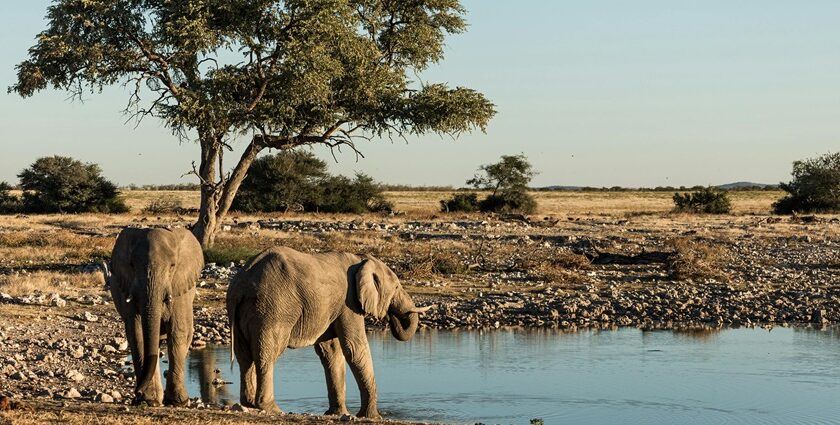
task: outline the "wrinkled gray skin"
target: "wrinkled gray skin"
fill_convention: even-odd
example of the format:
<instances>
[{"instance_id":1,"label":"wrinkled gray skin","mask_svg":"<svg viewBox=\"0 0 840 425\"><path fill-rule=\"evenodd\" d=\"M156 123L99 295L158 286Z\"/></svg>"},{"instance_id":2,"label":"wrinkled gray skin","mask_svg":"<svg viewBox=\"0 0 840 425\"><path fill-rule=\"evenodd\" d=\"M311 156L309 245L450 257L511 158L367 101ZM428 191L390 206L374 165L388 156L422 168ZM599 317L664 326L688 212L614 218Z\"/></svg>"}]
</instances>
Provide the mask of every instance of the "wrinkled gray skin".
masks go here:
<instances>
[{"instance_id":1,"label":"wrinkled gray skin","mask_svg":"<svg viewBox=\"0 0 840 425\"><path fill-rule=\"evenodd\" d=\"M203 255L200 245L191 232L185 229L144 229L126 228L119 234L112 253L109 282L116 309L123 320L132 356L135 374L135 405L144 402L152 406L158 406L162 403L169 405L185 405L188 400L188 394L184 385L184 363L193 335L193 301L195 294L195 284L204 265ZM167 337L169 368L165 393L162 387L158 366L160 339L164 333Z\"/></svg>"},{"instance_id":2,"label":"wrinkled gray skin","mask_svg":"<svg viewBox=\"0 0 840 425\"><path fill-rule=\"evenodd\" d=\"M394 272L378 259L345 253L304 254L289 248L272 248L254 257L233 280L227 292L227 306L232 332L232 349L240 366L241 404L279 413L273 394L273 366L285 349L314 345L325 371L329 402L328 416L348 414L345 402L345 362L349 365L360 390L362 405L357 417L380 418L377 408L377 393L371 356L365 330L365 314L381 318L388 316L393 337L405 342L415 334L419 321L419 314L429 308L417 308L403 288Z\"/></svg>"}]
</instances>

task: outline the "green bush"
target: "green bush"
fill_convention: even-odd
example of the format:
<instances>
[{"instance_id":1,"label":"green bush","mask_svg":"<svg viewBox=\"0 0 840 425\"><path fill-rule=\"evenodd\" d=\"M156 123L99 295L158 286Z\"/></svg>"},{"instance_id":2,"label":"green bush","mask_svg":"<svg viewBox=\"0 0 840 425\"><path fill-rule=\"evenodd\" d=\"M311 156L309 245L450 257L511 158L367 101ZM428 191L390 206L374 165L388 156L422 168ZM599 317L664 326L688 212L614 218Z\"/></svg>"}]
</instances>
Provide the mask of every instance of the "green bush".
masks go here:
<instances>
[{"instance_id":1,"label":"green bush","mask_svg":"<svg viewBox=\"0 0 840 425\"><path fill-rule=\"evenodd\" d=\"M316 205L320 190L319 183L328 176L326 163L309 152L303 151L287 151L272 155L264 156L255 160L240 188L232 206L234 210L245 212L299 211Z\"/></svg>"},{"instance_id":2,"label":"green bush","mask_svg":"<svg viewBox=\"0 0 840 425\"><path fill-rule=\"evenodd\" d=\"M527 192L529 184L535 173L524 154L518 155L503 155L497 163L479 166L479 172L471 179L465 182L477 189L491 191L490 196L478 202L476 194L459 194L448 200L441 201L441 211L446 212L462 211L467 212L474 211L507 213L514 212L529 214L535 212L537 205L536 200Z\"/></svg>"},{"instance_id":3,"label":"green bush","mask_svg":"<svg viewBox=\"0 0 840 425\"><path fill-rule=\"evenodd\" d=\"M823 213L840 212L840 152L800 161L794 162L792 175L793 179L788 183L781 183L780 188L789 194L773 204L773 211L778 214L790 214L795 212L806 213Z\"/></svg>"},{"instance_id":4,"label":"green bush","mask_svg":"<svg viewBox=\"0 0 840 425\"><path fill-rule=\"evenodd\" d=\"M535 199L523 189L511 189L501 191L491 195L479 202L479 209L483 212L509 213L514 212L528 214L535 213L537 206Z\"/></svg>"},{"instance_id":5,"label":"green bush","mask_svg":"<svg viewBox=\"0 0 840 425\"><path fill-rule=\"evenodd\" d=\"M38 158L29 168L25 169L18 175L23 193L23 212L42 213L80 213L87 212L110 213L123 213L130 210L119 197L116 185L104 178L98 165L94 164L86 164L72 158L59 156Z\"/></svg>"},{"instance_id":6,"label":"green bush","mask_svg":"<svg viewBox=\"0 0 840 425\"><path fill-rule=\"evenodd\" d=\"M235 247L217 247L206 249L204 251L205 263L215 263L221 265L226 265L230 263L242 264L248 260L261 252L261 250L256 248L244 247L237 246Z\"/></svg>"},{"instance_id":7,"label":"green bush","mask_svg":"<svg viewBox=\"0 0 840 425\"><path fill-rule=\"evenodd\" d=\"M331 213L354 213L377 212L389 212L393 210L393 204L385 199L380 188L371 177L359 172L353 180L344 176L331 176L319 182L320 197L315 204L311 206L312 210Z\"/></svg>"},{"instance_id":8,"label":"green bush","mask_svg":"<svg viewBox=\"0 0 840 425\"><path fill-rule=\"evenodd\" d=\"M393 204L386 200L379 185L371 177L364 174L357 174L354 179L342 176L330 176L327 171L327 164L307 151L289 151L259 158L254 162L233 203L233 210L245 212L302 211L337 213L357 213L393 211Z\"/></svg>"},{"instance_id":9,"label":"green bush","mask_svg":"<svg viewBox=\"0 0 840 425\"><path fill-rule=\"evenodd\" d=\"M731 212L731 203L727 192L723 190L712 187L707 187L691 192L682 194L678 193L674 194L673 199L675 206L675 211L680 212L696 213L715 214L725 214Z\"/></svg>"},{"instance_id":10,"label":"green bush","mask_svg":"<svg viewBox=\"0 0 840 425\"><path fill-rule=\"evenodd\" d=\"M12 189L12 186L5 182L0 182L0 214L14 214L20 212L22 208L21 200L16 196L10 193Z\"/></svg>"},{"instance_id":11,"label":"green bush","mask_svg":"<svg viewBox=\"0 0 840 425\"><path fill-rule=\"evenodd\" d=\"M441 212L475 212L479 211L479 202L477 194L472 192L470 193L459 193L452 196L451 198L440 201L441 208Z\"/></svg>"}]
</instances>

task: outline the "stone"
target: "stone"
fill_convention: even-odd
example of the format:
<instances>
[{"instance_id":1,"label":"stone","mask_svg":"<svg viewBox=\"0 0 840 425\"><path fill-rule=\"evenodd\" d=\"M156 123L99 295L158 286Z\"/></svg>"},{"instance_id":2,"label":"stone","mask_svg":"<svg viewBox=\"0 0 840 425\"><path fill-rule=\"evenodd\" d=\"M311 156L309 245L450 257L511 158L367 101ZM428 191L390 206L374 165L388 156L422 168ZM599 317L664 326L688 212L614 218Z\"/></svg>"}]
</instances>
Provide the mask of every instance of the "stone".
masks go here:
<instances>
[{"instance_id":1,"label":"stone","mask_svg":"<svg viewBox=\"0 0 840 425\"><path fill-rule=\"evenodd\" d=\"M85 376L81 373L80 372L75 370L72 370L66 374L66 377L71 380L75 382L80 382L84 380Z\"/></svg>"},{"instance_id":2,"label":"stone","mask_svg":"<svg viewBox=\"0 0 840 425\"><path fill-rule=\"evenodd\" d=\"M118 391L116 390L112 390L109 395L116 401L121 401L123 398L122 394Z\"/></svg>"},{"instance_id":3,"label":"stone","mask_svg":"<svg viewBox=\"0 0 840 425\"><path fill-rule=\"evenodd\" d=\"M67 305L67 301L63 299L57 294L51 294L49 301L49 305L51 306L60 307L58 308L64 307Z\"/></svg>"},{"instance_id":4,"label":"stone","mask_svg":"<svg viewBox=\"0 0 840 425\"><path fill-rule=\"evenodd\" d=\"M115 399L110 395L105 393L98 393L94 399L94 401L96 401L102 403L114 403Z\"/></svg>"},{"instance_id":5,"label":"stone","mask_svg":"<svg viewBox=\"0 0 840 425\"><path fill-rule=\"evenodd\" d=\"M61 397L63 398L70 399L77 399L81 397L81 395L79 391L75 388L72 388L72 387L67 390L61 393Z\"/></svg>"},{"instance_id":6,"label":"stone","mask_svg":"<svg viewBox=\"0 0 840 425\"><path fill-rule=\"evenodd\" d=\"M240 403L236 403L231 406L230 410L236 412L241 412L246 413L250 411L250 409L241 405Z\"/></svg>"}]
</instances>

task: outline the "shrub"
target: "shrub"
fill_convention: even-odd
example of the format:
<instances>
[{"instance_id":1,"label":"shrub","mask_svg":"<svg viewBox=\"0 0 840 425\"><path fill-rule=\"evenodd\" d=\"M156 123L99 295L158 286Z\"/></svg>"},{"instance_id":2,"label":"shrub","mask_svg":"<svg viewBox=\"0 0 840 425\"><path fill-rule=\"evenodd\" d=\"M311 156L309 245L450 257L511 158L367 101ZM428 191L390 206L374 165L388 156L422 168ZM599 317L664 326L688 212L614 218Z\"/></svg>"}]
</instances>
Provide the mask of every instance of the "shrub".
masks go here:
<instances>
[{"instance_id":1,"label":"shrub","mask_svg":"<svg viewBox=\"0 0 840 425\"><path fill-rule=\"evenodd\" d=\"M22 208L21 200L15 195L11 194L12 186L5 182L0 182L0 214L12 214L20 212Z\"/></svg>"},{"instance_id":2,"label":"shrub","mask_svg":"<svg viewBox=\"0 0 840 425\"><path fill-rule=\"evenodd\" d=\"M523 190L515 189L506 190L490 195L479 203L480 211L485 212L507 213L516 212L527 214L535 213L537 207L537 203L533 197Z\"/></svg>"},{"instance_id":3,"label":"shrub","mask_svg":"<svg viewBox=\"0 0 840 425\"><path fill-rule=\"evenodd\" d=\"M330 176L327 172L327 164L309 152L301 151L289 151L259 158L254 162L248 176L244 181L233 204L233 209L244 212L301 211L313 211L335 213L357 213L393 211L393 204L386 200L379 185L371 177L361 173L356 175L354 179L342 176Z\"/></svg>"},{"instance_id":4,"label":"shrub","mask_svg":"<svg viewBox=\"0 0 840 425\"><path fill-rule=\"evenodd\" d=\"M377 212L388 212L393 210L393 204L386 200L379 186L374 182L373 178L359 172L353 180L344 176L331 176L319 182L319 196L314 205L310 206L311 210L332 213L354 213Z\"/></svg>"},{"instance_id":5,"label":"shrub","mask_svg":"<svg viewBox=\"0 0 840 425\"><path fill-rule=\"evenodd\" d=\"M829 212L840 212L840 153L834 153L793 163L792 180L788 183L781 183L780 188L789 194L773 204L773 211L778 214L790 214L796 212L808 213Z\"/></svg>"},{"instance_id":6,"label":"shrub","mask_svg":"<svg viewBox=\"0 0 840 425\"><path fill-rule=\"evenodd\" d=\"M680 212L715 214L725 214L731 212L731 203L726 191L712 187L701 188L693 192L681 194L675 192L673 199L675 206L675 211Z\"/></svg>"},{"instance_id":7,"label":"shrub","mask_svg":"<svg viewBox=\"0 0 840 425\"><path fill-rule=\"evenodd\" d=\"M95 164L85 164L72 158L59 156L38 158L29 168L23 170L19 175L21 187L24 191L23 198L23 208L24 212L43 213L80 213L84 212L121 213L127 212L129 209L119 197L116 186L102 176L99 166Z\"/></svg>"},{"instance_id":8,"label":"shrub","mask_svg":"<svg viewBox=\"0 0 840 425\"><path fill-rule=\"evenodd\" d=\"M524 155L503 155L498 163L479 166L479 172L466 183L480 190L488 190L492 192L488 197L476 203L477 209L483 212L505 212L533 213L537 206L536 201L531 195L527 193L528 185L535 174L532 170L532 166ZM472 198L468 198L470 194L456 195L452 199L441 201L442 211L467 211L451 208L458 207L471 208Z\"/></svg>"},{"instance_id":9,"label":"shrub","mask_svg":"<svg viewBox=\"0 0 840 425\"><path fill-rule=\"evenodd\" d=\"M256 159L252 165L246 178L243 182L234 201L232 208L239 211L246 212L297 211L316 205L321 180L327 177L327 164L308 151L286 151Z\"/></svg>"},{"instance_id":10,"label":"shrub","mask_svg":"<svg viewBox=\"0 0 840 425\"><path fill-rule=\"evenodd\" d=\"M234 246L236 247L217 247L206 249L204 251L205 263L215 263L221 265L226 265L230 263L240 264L244 263L261 252L261 250L256 248L250 247Z\"/></svg>"},{"instance_id":11,"label":"shrub","mask_svg":"<svg viewBox=\"0 0 840 425\"><path fill-rule=\"evenodd\" d=\"M153 200L145 207L143 208L142 212L146 214L173 214L182 212L183 208L181 200L170 197L166 197Z\"/></svg>"},{"instance_id":12,"label":"shrub","mask_svg":"<svg viewBox=\"0 0 840 425\"><path fill-rule=\"evenodd\" d=\"M474 212L479 211L479 202L477 194L472 192L470 193L459 193L452 196L451 198L440 201L441 208L441 212Z\"/></svg>"}]
</instances>

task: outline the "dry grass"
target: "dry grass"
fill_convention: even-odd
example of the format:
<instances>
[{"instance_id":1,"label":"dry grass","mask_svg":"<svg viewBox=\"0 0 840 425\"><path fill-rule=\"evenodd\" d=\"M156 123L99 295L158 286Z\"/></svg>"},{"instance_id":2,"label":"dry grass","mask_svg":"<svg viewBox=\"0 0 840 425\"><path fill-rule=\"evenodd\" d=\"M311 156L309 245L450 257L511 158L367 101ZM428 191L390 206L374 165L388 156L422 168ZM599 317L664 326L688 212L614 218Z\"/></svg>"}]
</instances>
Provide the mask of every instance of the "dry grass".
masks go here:
<instances>
[{"instance_id":1,"label":"dry grass","mask_svg":"<svg viewBox=\"0 0 840 425\"><path fill-rule=\"evenodd\" d=\"M538 214L551 215L614 215L648 213L667 213L673 209L672 192L623 191L619 192L583 192L561 191L553 192L539 191L531 193L538 202ZM440 200L451 197L454 191L401 191L397 192L385 192L386 199L394 203L396 210L403 211L416 218L426 218L439 213ZM197 208L200 196L198 192L184 191L125 191L123 195L127 203L135 212L139 212L156 202L162 199L177 203L184 208ZM733 207L733 214L769 214L773 202L783 196L783 191L735 191L729 192Z\"/></svg>"},{"instance_id":2,"label":"dry grass","mask_svg":"<svg viewBox=\"0 0 840 425\"><path fill-rule=\"evenodd\" d=\"M59 272L39 271L34 273L0 275L0 291L15 296L23 296L38 293L56 293L62 295L77 295L97 292L101 291L104 285L103 275L99 272L91 273L69 273Z\"/></svg>"},{"instance_id":3,"label":"dry grass","mask_svg":"<svg viewBox=\"0 0 840 425\"><path fill-rule=\"evenodd\" d=\"M0 265L13 265L76 264L85 263L97 258L103 258L109 256L114 243L114 238L107 236L82 235L66 230L54 230L52 231L24 231L0 232Z\"/></svg>"},{"instance_id":4,"label":"dry grass","mask_svg":"<svg viewBox=\"0 0 840 425\"><path fill-rule=\"evenodd\" d=\"M669 260L669 267L672 277L679 280L696 279L712 279L720 281L727 281L728 277L724 270L724 266L729 262L731 253L727 248L720 245L715 245L699 240L688 238L678 238L668 241L668 245L673 249L674 253Z\"/></svg>"}]
</instances>

